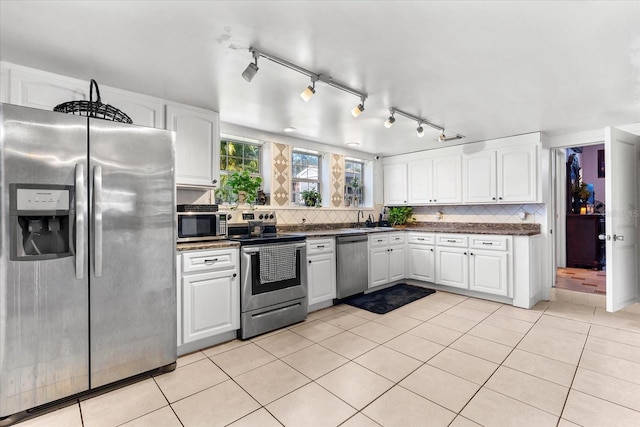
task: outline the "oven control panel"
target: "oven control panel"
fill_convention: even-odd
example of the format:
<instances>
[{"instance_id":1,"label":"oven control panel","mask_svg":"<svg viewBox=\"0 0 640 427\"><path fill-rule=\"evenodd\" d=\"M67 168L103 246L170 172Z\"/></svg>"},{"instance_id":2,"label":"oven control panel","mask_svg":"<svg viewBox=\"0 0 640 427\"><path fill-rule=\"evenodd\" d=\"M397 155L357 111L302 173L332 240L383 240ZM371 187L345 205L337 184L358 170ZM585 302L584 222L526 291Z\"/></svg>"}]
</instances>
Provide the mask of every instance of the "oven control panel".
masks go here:
<instances>
[{"instance_id":1,"label":"oven control panel","mask_svg":"<svg viewBox=\"0 0 640 427\"><path fill-rule=\"evenodd\" d=\"M235 224L237 225L246 224L250 221L263 221L264 224L275 225L277 221L276 215L275 211L230 211L227 215L227 222L232 225Z\"/></svg>"}]
</instances>

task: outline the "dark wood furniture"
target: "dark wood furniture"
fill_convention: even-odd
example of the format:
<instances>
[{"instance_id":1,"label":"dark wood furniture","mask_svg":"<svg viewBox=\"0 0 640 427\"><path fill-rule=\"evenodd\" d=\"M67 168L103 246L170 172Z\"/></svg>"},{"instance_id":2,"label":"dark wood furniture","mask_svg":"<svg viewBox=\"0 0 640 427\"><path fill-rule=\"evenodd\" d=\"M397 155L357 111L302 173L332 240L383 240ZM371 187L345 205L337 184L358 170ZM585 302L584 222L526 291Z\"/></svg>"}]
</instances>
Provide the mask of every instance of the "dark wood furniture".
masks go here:
<instances>
[{"instance_id":1,"label":"dark wood furniture","mask_svg":"<svg viewBox=\"0 0 640 427\"><path fill-rule=\"evenodd\" d=\"M602 270L605 264L605 242L598 239L598 235L606 233L604 223L605 219L604 215L596 214L581 215L577 214L567 214L566 220L566 255L567 267L588 268Z\"/></svg>"}]
</instances>

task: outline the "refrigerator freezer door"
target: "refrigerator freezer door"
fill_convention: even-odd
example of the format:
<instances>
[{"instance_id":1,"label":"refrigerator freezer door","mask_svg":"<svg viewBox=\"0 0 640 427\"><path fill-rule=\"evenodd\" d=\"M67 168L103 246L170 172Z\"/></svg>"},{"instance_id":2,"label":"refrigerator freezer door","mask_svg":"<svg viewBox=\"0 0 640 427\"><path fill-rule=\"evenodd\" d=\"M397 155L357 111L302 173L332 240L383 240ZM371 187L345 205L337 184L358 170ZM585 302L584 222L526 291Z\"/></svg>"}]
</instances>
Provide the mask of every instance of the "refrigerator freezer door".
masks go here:
<instances>
[{"instance_id":1,"label":"refrigerator freezer door","mask_svg":"<svg viewBox=\"0 0 640 427\"><path fill-rule=\"evenodd\" d=\"M175 362L177 345L176 341L175 224L174 134L170 132L92 119L89 126L90 158L89 173L92 210L90 216L92 222L90 248L93 258L90 264L90 317L91 389Z\"/></svg>"},{"instance_id":2,"label":"refrigerator freezer door","mask_svg":"<svg viewBox=\"0 0 640 427\"><path fill-rule=\"evenodd\" d=\"M87 200L75 200L76 191L70 191L69 208L78 210L70 221L71 256L49 259L11 260L11 244L20 243L21 236L12 226L15 217L10 214L11 198L10 184L32 184L38 186L60 185L74 188L76 184L76 170L84 170L77 178L86 187L86 165L87 157L86 118L4 104L0 104L0 359L0 418L89 389L88 365L88 280L86 270L88 265L86 241L75 246L75 238L79 234L88 235L87 223L80 230L74 229L73 222L81 214L87 215ZM77 267L85 269L85 275L76 276ZM85 254L76 262L75 253ZM35 204L43 201L33 199Z\"/></svg>"}]
</instances>

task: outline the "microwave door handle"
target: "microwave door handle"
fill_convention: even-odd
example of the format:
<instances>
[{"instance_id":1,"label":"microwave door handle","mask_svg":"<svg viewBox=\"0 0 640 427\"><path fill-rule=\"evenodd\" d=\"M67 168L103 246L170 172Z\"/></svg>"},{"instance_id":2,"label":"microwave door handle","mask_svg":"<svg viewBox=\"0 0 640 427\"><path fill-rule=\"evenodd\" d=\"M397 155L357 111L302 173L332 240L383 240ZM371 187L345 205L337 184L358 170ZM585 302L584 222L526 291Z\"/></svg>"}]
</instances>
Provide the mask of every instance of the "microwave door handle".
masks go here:
<instances>
[{"instance_id":1,"label":"microwave door handle","mask_svg":"<svg viewBox=\"0 0 640 427\"><path fill-rule=\"evenodd\" d=\"M103 264L102 257L102 225L103 221L102 190L102 170L101 166L95 166L93 172L94 172L93 183L93 200L94 204L93 208L94 230L94 271L95 277L101 277Z\"/></svg>"},{"instance_id":2,"label":"microwave door handle","mask_svg":"<svg viewBox=\"0 0 640 427\"><path fill-rule=\"evenodd\" d=\"M82 164L75 164L75 209L76 213L75 218L76 233L75 248L75 261L76 279L83 279L84 275L85 241L85 204L86 196L84 184L84 168Z\"/></svg>"}]
</instances>

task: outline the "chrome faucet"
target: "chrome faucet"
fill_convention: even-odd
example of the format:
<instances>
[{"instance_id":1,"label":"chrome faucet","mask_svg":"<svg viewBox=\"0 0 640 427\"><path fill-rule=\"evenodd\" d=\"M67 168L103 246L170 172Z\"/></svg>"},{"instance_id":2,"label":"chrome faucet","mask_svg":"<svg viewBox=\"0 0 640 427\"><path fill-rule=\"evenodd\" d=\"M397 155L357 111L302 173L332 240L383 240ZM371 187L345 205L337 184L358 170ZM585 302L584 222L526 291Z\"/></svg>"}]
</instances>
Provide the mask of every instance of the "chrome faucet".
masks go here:
<instances>
[{"instance_id":1,"label":"chrome faucet","mask_svg":"<svg viewBox=\"0 0 640 427\"><path fill-rule=\"evenodd\" d=\"M357 225L358 229L360 226L360 221L361 215L363 220L364 218L364 214L362 210L359 210L357 214Z\"/></svg>"}]
</instances>

